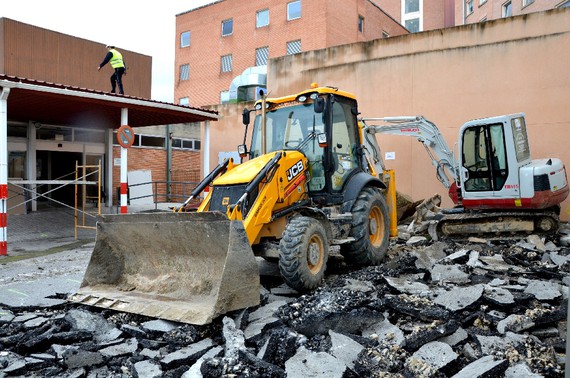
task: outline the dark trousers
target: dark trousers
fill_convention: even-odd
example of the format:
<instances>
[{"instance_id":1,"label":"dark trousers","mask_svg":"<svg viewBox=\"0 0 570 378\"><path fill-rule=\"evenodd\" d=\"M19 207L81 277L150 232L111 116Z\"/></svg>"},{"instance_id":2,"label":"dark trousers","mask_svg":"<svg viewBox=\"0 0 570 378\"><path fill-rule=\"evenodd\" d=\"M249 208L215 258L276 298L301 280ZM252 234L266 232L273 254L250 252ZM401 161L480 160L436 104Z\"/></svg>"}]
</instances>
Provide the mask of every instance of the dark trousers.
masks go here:
<instances>
[{"instance_id":1,"label":"dark trousers","mask_svg":"<svg viewBox=\"0 0 570 378\"><path fill-rule=\"evenodd\" d=\"M111 92L114 93L116 92L116 87L118 83L119 90L119 94L124 94L123 86L122 81L122 77L125 71L125 67L121 67L119 68L115 68L115 72L111 75L110 79L112 88Z\"/></svg>"}]
</instances>

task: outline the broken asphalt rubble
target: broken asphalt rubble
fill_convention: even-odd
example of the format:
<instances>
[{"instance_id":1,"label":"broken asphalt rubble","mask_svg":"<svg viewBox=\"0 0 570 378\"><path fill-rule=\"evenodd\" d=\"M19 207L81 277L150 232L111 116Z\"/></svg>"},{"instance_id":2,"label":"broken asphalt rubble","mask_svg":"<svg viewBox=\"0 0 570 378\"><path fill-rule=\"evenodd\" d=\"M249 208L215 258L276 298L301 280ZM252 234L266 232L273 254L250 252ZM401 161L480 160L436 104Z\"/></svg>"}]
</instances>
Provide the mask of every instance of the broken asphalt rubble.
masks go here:
<instances>
[{"instance_id":1,"label":"broken asphalt rubble","mask_svg":"<svg viewBox=\"0 0 570 378\"><path fill-rule=\"evenodd\" d=\"M570 230L565 224L558 234L546 240L533 235L521 240L490 241L474 239L470 242L433 241L427 236L412 235L393 241L385 265L357 270L345 266L340 257L332 257L325 284L313 292L301 295L285 286L278 277L262 277L261 306L223 315L207 326L195 326L67 303L41 308L20 308L0 307L0 376L55 377L398 377L562 377L564 373L568 287L570 283L570 249L566 243Z\"/></svg>"}]
</instances>

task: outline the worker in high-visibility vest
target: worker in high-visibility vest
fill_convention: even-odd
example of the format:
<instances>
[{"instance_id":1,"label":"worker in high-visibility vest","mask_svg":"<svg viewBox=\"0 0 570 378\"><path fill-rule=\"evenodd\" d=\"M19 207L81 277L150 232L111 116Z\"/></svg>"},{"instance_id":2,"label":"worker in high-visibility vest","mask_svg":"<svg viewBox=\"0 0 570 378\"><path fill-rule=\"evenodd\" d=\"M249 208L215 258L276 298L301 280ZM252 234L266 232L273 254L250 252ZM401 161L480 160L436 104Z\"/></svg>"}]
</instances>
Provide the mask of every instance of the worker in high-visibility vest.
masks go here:
<instances>
[{"instance_id":1,"label":"worker in high-visibility vest","mask_svg":"<svg viewBox=\"0 0 570 378\"><path fill-rule=\"evenodd\" d=\"M108 52L104 59L98 67L98 71L109 62L114 70L114 71L110 78L112 88L110 92L115 93L117 84L119 89L119 94L123 95L124 93L122 79L123 74L127 75L126 74L127 67L121 53L116 50L115 46L106 46Z\"/></svg>"}]
</instances>

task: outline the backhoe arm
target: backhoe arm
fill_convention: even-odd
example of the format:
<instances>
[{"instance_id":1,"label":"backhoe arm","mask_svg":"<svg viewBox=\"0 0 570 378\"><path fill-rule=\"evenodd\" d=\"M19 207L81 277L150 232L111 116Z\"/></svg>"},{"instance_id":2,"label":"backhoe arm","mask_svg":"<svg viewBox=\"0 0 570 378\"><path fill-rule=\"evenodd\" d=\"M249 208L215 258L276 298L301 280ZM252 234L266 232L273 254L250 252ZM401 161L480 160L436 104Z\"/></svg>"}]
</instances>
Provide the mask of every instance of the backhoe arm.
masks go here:
<instances>
[{"instance_id":1,"label":"backhoe arm","mask_svg":"<svg viewBox=\"0 0 570 378\"><path fill-rule=\"evenodd\" d=\"M361 119L364 134L367 141L366 148L373 150L367 152L372 154L375 161L381 158L380 150L374 136L376 134L384 134L410 136L415 138L423 144L432 161L432 165L436 168L436 174L439 181L448 189L451 185L453 181L459 183L459 167L452 150L448 146L436 125L421 116L411 117L403 116L401 117L367 118ZM377 125L368 125L367 122L383 122L383 124ZM446 170L451 173L452 178L447 174Z\"/></svg>"}]
</instances>

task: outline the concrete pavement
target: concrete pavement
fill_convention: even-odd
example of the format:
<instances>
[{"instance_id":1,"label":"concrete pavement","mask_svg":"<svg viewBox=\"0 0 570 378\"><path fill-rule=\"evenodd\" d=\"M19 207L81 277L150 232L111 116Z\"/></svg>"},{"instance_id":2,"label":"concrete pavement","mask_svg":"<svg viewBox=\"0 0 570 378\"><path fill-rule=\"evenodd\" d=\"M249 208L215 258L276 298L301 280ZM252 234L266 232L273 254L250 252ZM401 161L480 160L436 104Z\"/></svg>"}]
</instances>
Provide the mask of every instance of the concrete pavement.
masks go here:
<instances>
[{"instance_id":1,"label":"concrete pavement","mask_svg":"<svg viewBox=\"0 0 570 378\"><path fill-rule=\"evenodd\" d=\"M39 306L47 307L62 303L64 295L77 291L90 258L95 242L96 230L81 228L77 229L77 240L75 235L74 210L66 208L53 208L22 215L8 215L8 256L0 256L0 320L1 318L3 305L14 307ZM154 205L150 206L129 206L129 212L155 211ZM160 204L158 210L166 211L176 204ZM86 217L86 225L95 226L96 218ZM116 208L109 208L108 212L115 213Z\"/></svg>"}]
</instances>

